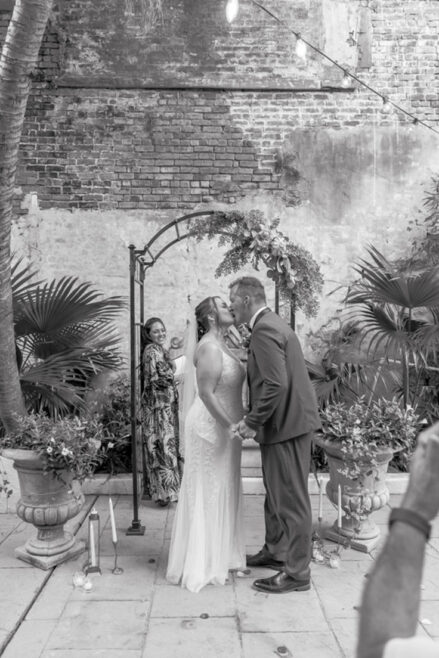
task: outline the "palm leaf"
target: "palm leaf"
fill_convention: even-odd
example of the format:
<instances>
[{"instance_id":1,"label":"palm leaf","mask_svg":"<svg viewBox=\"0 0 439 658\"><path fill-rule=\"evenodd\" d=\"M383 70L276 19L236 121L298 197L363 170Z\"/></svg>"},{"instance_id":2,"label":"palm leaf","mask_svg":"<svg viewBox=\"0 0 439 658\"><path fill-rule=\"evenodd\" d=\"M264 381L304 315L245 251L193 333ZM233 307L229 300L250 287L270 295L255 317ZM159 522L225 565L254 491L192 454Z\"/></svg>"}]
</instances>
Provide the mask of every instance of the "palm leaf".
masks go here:
<instances>
[{"instance_id":1,"label":"palm leaf","mask_svg":"<svg viewBox=\"0 0 439 658\"><path fill-rule=\"evenodd\" d=\"M380 380L387 389L387 373L383 373L378 364L369 362L342 362L331 364L329 368L307 362L307 366L316 394L318 400L323 406L349 397L353 399L364 393L364 389L371 392Z\"/></svg>"},{"instance_id":2,"label":"palm leaf","mask_svg":"<svg viewBox=\"0 0 439 658\"><path fill-rule=\"evenodd\" d=\"M60 280L36 288L33 292L29 293L20 300L16 307L16 335L19 336L31 333L41 333L52 334L62 330L67 326L81 324L86 322L99 320L108 322L114 319L126 305L126 299L116 296L103 299L101 293L92 289L89 283L80 283L76 277L65 277Z\"/></svg>"},{"instance_id":3,"label":"palm leaf","mask_svg":"<svg viewBox=\"0 0 439 658\"><path fill-rule=\"evenodd\" d=\"M415 333L415 340L418 342L420 349L431 355L431 354L435 355L437 353L439 346L439 324L423 324Z\"/></svg>"},{"instance_id":4,"label":"palm leaf","mask_svg":"<svg viewBox=\"0 0 439 658\"><path fill-rule=\"evenodd\" d=\"M41 281L35 281L36 273L27 266L23 265L23 258L16 261L14 259L11 265L11 285L14 303L17 304L23 297L27 297L27 295L32 293L33 290L41 284Z\"/></svg>"},{"instance_id":5,"label":"palm leaf","mask_svg":"<svg viewBox=\"0 0 439 658\"><path fill-rule=\"evenodd\" d=\"M120 368L122 361L118 354L113 351L99 347L94 348L69 350L64 353L53 355L30 366L21 375L21 380L23 391L27 400L35 406L46 405L51 412L56 411L63 414L72 407L83 408L85 404L83 394L87 388L92 377L106 370Z\"/></svg>"},{"instance_id":6,"label":"palm leaf","mask_svg":"<svg viewBox=\"0 0 439 658\"><path fill-rule=\"evenodd\" d=\"M346 303L351 304L373 302L380 304L393 304L403 308L414 308L439 305L439 268L436 267L418 274L410 274L400 273L395 266L391 265L378 250L373 247L369 247L368 252L373 262L371 263L361 259L354 269L360 276L361 280L349 290L346 296Z\"/></svg>"},{"instance_id":7,"label":"palm leaf","mask_svg":"<svg viewBox=\"0 0 439 658\"><path fill-rule=\"evenodd\" d=\"M44 359L51 355L78 348L85 350L90 349L112 349L117 346L120 341L120 337L113 326L99 321L92 324L75 325L53 334L52 336L44 333L32 334L26 336L18 339L17 342L23 354L25 361L29 358L39 358Z\"/></svg>"},{"instance_id":8,"label":"palm leaf","mask_svg":"<svg viewBox=\"0 0 439 658\"><path fill-rule=\"evenodd\" d=\"M414 333L407 331L404 327L404 317L396 309L389 305L381 306L371 303L366 303L349 312L349 318L360 334L360 344L367 344L367 355L374 353L378 355L383 354L388 358L400 358L402 351L412 352L417 350L418 346Z\"/></svg>"}]
</instances>

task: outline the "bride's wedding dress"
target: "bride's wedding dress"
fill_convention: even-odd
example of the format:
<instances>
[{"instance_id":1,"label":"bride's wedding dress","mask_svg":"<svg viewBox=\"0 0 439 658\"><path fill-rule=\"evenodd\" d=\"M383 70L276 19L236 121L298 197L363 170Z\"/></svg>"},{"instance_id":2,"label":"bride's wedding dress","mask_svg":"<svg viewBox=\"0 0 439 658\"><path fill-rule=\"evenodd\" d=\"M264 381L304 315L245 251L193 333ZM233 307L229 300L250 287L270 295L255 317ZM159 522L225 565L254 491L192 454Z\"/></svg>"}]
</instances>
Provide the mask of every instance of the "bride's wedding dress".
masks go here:
<instances>
[{"instance_id":1,"label":"bride's wedding dress","mask_svg":"<svg viewBox=\"0 0 439 658\"><path fill-rule=\"evenodd\" d=\"M225 584L229 569L244 569L246 564L244 531L242 519L243 511L240 465L241 461L241 440L230 438L229 434L210 414L197 395L185 419L185 466L173 528L168 563L167 578L171 583L180 584L193 592L198 592L207 584ZM234 423L243 417L242 396L242 386L245 375L243 365L228 352L222 350L222 372L215 393Z\"/></svg>"}]
</instances>

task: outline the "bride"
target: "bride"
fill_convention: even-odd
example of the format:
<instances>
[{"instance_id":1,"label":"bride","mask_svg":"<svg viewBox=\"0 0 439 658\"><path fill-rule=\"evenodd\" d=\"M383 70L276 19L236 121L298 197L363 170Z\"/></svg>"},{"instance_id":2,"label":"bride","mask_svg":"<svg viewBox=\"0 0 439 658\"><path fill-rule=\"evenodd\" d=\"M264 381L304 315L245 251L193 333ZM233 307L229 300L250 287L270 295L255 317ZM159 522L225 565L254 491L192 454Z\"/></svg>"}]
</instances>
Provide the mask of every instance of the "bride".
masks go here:
<instances>
[{"instance_id":1,"label":"bride","mask_svg":"<svg viewBox=\"0 0 439 658\"><path fill-rule=\"evenodd\" d=\"M245 375L243 364L231 353L224 341L224 332L233 324L233 318L226 303L218 297L208 297L195 308L199 342L196 346L193 361L196 371L197 393L184 421L185 467L173 526L167 573L168 581L182 586L193 592L198 592L207 584L224 584L231 569L245 569L246 561L243 523L242 518L242 495L240 470L241 454L241 440L233 438L231 427L243 417L242 388Z\"/></svg>"}]
</instances>

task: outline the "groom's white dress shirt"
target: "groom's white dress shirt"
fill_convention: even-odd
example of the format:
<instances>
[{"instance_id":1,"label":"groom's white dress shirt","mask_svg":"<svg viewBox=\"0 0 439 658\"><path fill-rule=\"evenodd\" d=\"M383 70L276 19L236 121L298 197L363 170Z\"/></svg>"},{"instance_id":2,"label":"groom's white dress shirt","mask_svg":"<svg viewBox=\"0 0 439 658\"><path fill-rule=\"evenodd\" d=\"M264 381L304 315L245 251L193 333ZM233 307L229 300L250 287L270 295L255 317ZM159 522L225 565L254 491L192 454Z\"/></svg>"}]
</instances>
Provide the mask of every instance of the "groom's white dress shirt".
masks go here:
<instances>
[{"instance_id":1,"label":"groom's white dress shirt","mask_svg":"<svg viewBox=\"0 0 439 658\"><path fill-rule=\"evenodd\" d=\"M257 310L251 318L248 324L251 332L251 330L253 330L254 325L257 318L260 314L261 312L266 310L269 307L265 306Z\"/></svg>"}]
</instances>

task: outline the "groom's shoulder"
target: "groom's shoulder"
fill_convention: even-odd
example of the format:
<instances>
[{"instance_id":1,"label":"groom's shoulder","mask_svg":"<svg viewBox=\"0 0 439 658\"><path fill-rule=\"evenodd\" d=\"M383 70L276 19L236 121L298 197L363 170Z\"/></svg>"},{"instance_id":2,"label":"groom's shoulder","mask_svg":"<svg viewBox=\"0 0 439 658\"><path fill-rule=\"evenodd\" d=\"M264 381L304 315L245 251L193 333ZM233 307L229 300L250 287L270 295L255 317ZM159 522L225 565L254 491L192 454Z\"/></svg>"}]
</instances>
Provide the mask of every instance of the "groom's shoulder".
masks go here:
<instances>
[{"instance_id":1,"label":"groom's shoulder","mask_svg":"<svg viewBox=\"0 0 439 658\"><path fill-rule=\"evenodd\" d=\"M276 331L285 336L291 334L289 333L294 333L289 324L282 318L276 313L270 310L270 311L265 313L261 318L258 324L259 324L261 328L265 327L267 331Z\"/></svg>"}]
</instances>

